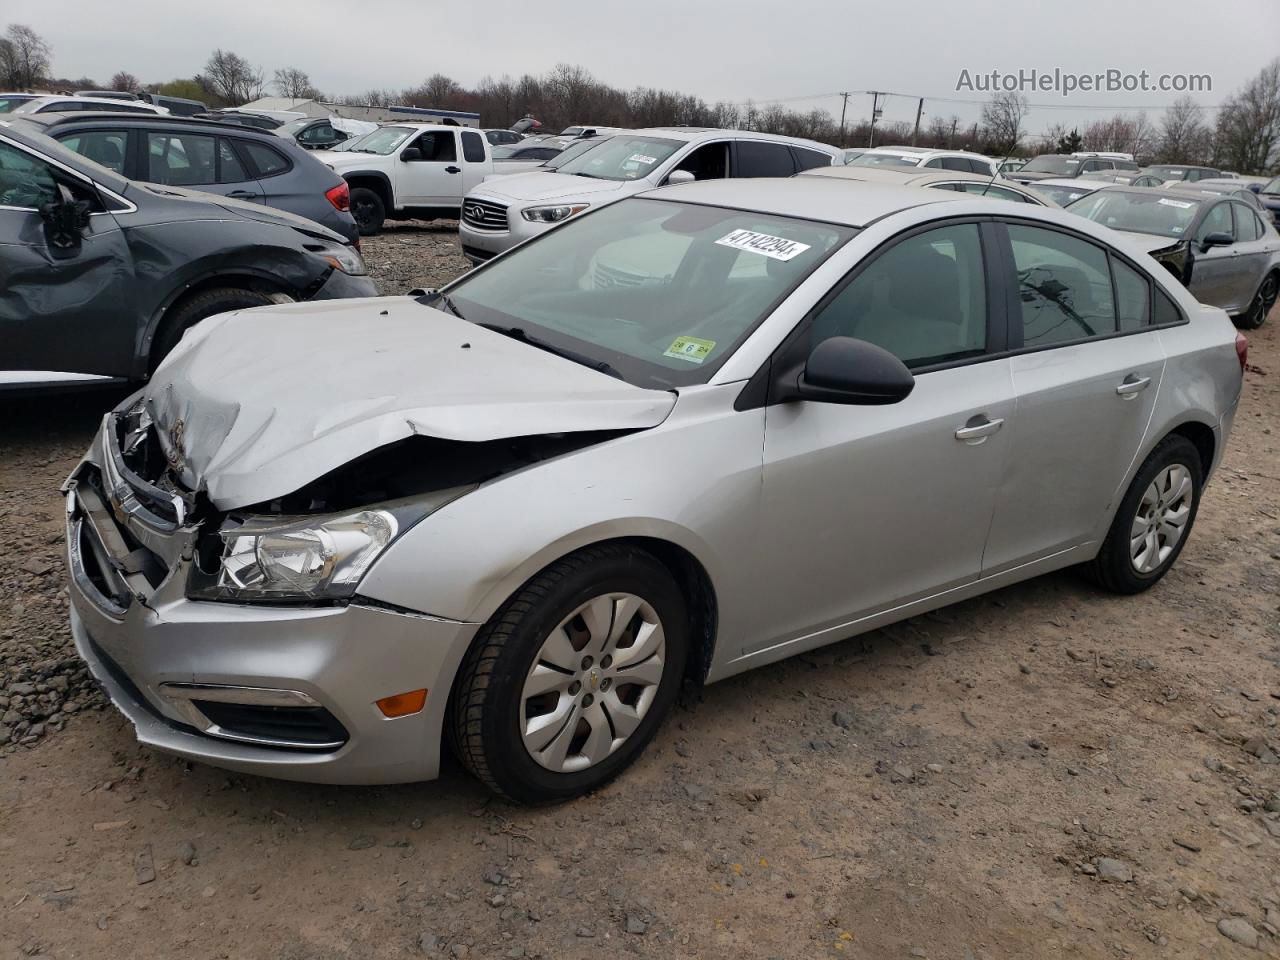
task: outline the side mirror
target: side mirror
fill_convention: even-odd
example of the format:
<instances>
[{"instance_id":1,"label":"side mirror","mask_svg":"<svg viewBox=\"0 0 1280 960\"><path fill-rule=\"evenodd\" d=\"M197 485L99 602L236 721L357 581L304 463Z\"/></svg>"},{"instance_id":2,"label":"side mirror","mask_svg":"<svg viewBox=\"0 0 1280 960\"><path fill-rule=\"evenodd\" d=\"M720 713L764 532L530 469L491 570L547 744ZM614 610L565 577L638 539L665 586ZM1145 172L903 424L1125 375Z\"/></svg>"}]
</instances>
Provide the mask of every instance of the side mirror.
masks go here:
<instances>
[{"instance_id":1,"label":"side mirror","mask_svg":"<svg viewBox=\"0 0 1280 960\"><path fill-rule=\"evenodd\" d=\"M1249 190L1256 194L1260 193L1263 185L1255 182L1251 182L1246 185Z\"/></svg>"},{"instance_id":2,"label":"side mirror","mask_svg":"<svg viewBox=\"0 0 1280 960\"><path fill-rule=\"evenodd\" d=\"M665 183L671 185L694 182L696 181L696 176L691 171L678 169L672 171L667 177Z\"/></svg>"},{"instance_id":3,"label":"side mirror","mask_svg":"<svg viewBox=\"0 0 1280 960\"><path fill-rule=\"evenodd\" d=\"M802 399L818 402L864 405L883 405L896 403L906 398L914 389L914 377L901 360L883 348L862 340L846 337L833 337L822 341L812 350L801 371L786 374L778 397L782 400Z\"/></svg>"},{"instance_id":4,"label":"side mirror","mask_svg":"<svg viewBox=\"0 0 1280 960\"><path fill-rule=\"evenodd\" d=\"M407 162L422 161L424 156L420 148L416 147L408 147L401 152L399 160Z\"/></svg>"},{"instance_id":5,"label":"side mirror","mask_svg":"<svg viewBox=\"0 0 1280 960\"><path fill-rule=\"evenodd\" d=\"M1230 234L1222 232L1216 232L1205 235L1202 239L1200 245L1201 252L1206 252L1213 247L1222 246L1230 246L1235 242L1234 237Z\"/></svg>"},{"instance_id":6,"label":"side mirror","mask_svg":"<svg viewBox=\"0 0 1280 960\"><path fill-rule=\"evenodd\" d=\"M89 224L90 205L83 201L76 201L70 190L64 184L57 184L59 199L42 205L39 212L43 222L46 239L51 249L62 254L73 253L79 250L82 240L82 233Z\"/></svg>"}]
</instances>

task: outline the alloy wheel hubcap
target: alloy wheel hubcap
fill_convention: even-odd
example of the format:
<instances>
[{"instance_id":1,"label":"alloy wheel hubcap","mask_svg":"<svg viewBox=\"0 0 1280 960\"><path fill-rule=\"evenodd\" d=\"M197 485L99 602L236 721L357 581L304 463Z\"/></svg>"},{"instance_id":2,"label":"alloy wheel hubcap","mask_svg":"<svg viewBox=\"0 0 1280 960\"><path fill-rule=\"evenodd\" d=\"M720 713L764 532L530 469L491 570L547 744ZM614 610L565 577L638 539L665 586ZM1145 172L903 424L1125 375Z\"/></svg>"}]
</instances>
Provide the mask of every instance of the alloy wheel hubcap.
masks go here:
<instances>
[{"instance_id":1,"label":"alloy wheel hubcap","mask_svg":"<svg viewBox=\"0 0 1280 960\"><path fill-rule=\"evenodd\" d=\"M1170 556L1185 533L1193 501L1193 484L1189 470L1181 464L1173 464L1161 471L1144 493L1131 525L1130 542L1130 556L1133 569L1140 574L1150 574L1156 571Z\"/></svg>"},{"instance_id":2,"label":"alloy wheel hubcap","mask_svg":"<svg viewBox=\"0 0 1280 960\"><path fill-rule=\"evenodd\" d=\"M665 636L661 621L651 605L636 595L612 592L591 599L570 613L545 639L527 675L521 697L521 733L525 747L538 765L555 772L574 773L594 766L616 751L637 729L655 700L665 669Z\"/></svg>"}]
</instances>

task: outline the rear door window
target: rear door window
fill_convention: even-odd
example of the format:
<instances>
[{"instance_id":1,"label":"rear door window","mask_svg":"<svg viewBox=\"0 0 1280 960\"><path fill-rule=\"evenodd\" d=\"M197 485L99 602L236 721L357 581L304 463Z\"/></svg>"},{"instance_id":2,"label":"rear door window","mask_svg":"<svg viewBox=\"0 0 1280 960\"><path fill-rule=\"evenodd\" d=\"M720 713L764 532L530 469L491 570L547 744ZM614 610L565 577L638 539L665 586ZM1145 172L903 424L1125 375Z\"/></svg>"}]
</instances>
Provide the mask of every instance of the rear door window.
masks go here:
<instances>
[{"instance_id":1,"label":"rear door window","mask_svg":"<svg viewBox=\"0 0 1280 960\"><path fill-rule=\"evenodd\" d=\"M1239 242L1258 240L1262 235L1262 226L1256 215L1249 209L1241 204L1231 204L1235 218L1235 237Z\"/></svg>"},{"instance_id":2,"label":"rear door window","mask_svg":"<svg viewBox=\"0 0 1280 960\"><path fill-rule=\"evenodd\" d=\"M486 157L483 139L479 133L468 131L461 132L464 158L466 162L473 163L484 162Z\"/></svg>"},{"instance_id":3,"label":"rear door window","mask_svg":"<svg viewBox=\"0 0 1280 960\"><path fill-rule=\"evenodd\" d=\"M736 159L735 176L743 178L752 177L789 177L796 172L795 164L790 151L786 145L759 141L744 140L736 143Z\"/></svg>"},{"instance_id":4,"label":"rear door window","mask_svg":"<svg viewBox=\"0 0 1280 960\"><path fill-rule=\"evenodd\" d=\"M1103 249L1075 236L1054 230L1010 224L1007 228L1012 249L1021 314L1022 343L1028 347L1040 347L1115 334L1117 326L1108 256Z\"/></svg>"},{"instance_id":5,"label":"rear door window","mask_svg":"<svg viewBox=\"0 0 1280 960\"><path fill-rule=\"evenodd\" d=\"M60 143L79 154L122 175L126 175L125 170L128 136L127 132L119 130L97 130L78 132L58 137Z\"/></svg>"},{"instance_id":6,"label":"rear door window","mask_svg":"<svg viewBox=\"0 0 1280 960\"><path fill-rule=\"evenodd\" d=\"M258 178L267 177L286 172L290 167L290 163L281 153L269 146L255 141L245 140L238 140L237 144L243 152L247 154Z\"/></svg>"},{"instance_id":7,"label":"rear door window","mask_svg":"<svg viewBox=\"0 0 1280 960\"><path fill-rule=\"evenodd\" d=\"M148 180L155 183L178 186L197 186L218 183L217 170L216 138L209 135L147 131Z\"/></svg>"},{"instance_id":8,"label":"rear door window","mask_svg":"<svg viewBox=\"0 0 1280 960\"><path fill-rule=\"evenodd\" d=\"M800 147L792 147L792 151L796 160L798 170L803 170L830 166L832 162L832 157L821 152Z\"/></svg>"}]
</instances>

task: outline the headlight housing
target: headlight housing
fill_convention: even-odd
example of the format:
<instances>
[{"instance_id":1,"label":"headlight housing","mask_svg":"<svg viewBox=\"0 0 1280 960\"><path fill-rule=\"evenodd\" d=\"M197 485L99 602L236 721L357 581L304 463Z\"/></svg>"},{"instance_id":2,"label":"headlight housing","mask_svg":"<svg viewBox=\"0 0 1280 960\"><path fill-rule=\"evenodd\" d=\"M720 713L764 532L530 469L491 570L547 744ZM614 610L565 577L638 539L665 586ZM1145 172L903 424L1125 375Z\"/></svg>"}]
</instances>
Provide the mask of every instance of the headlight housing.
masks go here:
<instances>
[{"instance_id":1,"label":"headlight housing","mask_svg":"<svg viewBox=\"0 0 1280 960\"><path fill-rule=\"evenodd\" d=\"M363 575L400 530L398 521L390 511L369 509L339 516L282 518L258 517L227 521L216 534L221 548L214 570L195 569L188 594L199 599L232 600L298 600L343 599L351 596Z\"/></svg>"},{"instance_id":2,"label":"headlight housing","mask_svg":"<svg viewBox=\"0 0 1280 960\"><path fill-rule=\"evenodd\" d=\"M334 244L308 244L307 249L315 255L326 261L337 270L352 276L367 276L367 268L360 254L353 246Z\"/></svg>"},{"instance_id":3,"label":"headlight housing","mask_svg":"<svg viewBox=\"0 0 1280 960\"><path fill-rule=\"evenodd\" d=\"M236 602L293 602L342 601L351 598L369 568L398 535L441 507L475 488L475 484L436 491L423 497L329 515L293 516L231 516L199 544L188 580L187 595L190 599Z\"/></svg>"},{"instance_id":4,"label":"headlight housing","mask_svg":"<svg viewBox=\"0 0 1280 960\"><path fill-rule=\"evenodd\" d=\"M528 221L538 223L554 223L562 221L587 209L590 204L566 204L562 205L539 206L527 208L521 211L522 217Z\"/></svg>"}]
</instances>

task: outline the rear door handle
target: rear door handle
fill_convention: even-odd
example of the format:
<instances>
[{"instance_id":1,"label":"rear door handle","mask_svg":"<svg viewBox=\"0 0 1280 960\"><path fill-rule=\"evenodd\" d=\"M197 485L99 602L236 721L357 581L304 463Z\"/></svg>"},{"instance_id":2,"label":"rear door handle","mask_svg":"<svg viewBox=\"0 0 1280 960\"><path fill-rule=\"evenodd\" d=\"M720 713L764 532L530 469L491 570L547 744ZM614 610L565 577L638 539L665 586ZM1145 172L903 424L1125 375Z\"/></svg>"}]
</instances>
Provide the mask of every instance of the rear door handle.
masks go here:
<instances>
[{"instance_id":1,"label":"rear door handle","mask_svg":"<svg viewBox=\"0 0 1280 960\"><path fill-rule=\"evenodd\" d=\"M1140 393L1148 387L1151 381L1151 377L1141 377L1135 374L1129 374L1121 384L1116 387L1116 393L1123 398L1131 398Z\"/></svg>"},{"instance_id":2,"label":"rear door handle","mask_svg":"<svg viewBox=\"0 0 1280 960\"><path fill-rule=\"evenodd\" d=\"M997 432L1002 426L1004 422L1003 418L988 419L984 413L971 417L965 426L955 431L955 438L971 445L976 445L985 441L987 437Z\"/></svg>"},{"instance_id":3,"label":"rear door handle","mask_svg":"<svg viewBox=\"0 0 1280 960\"><path fill-rule=\"evenodd\" d=\"M445 168L445 172L451 174L457 174L461 172L460 168L456 166L450 166Z\"/></svg>"}]
</instances>

